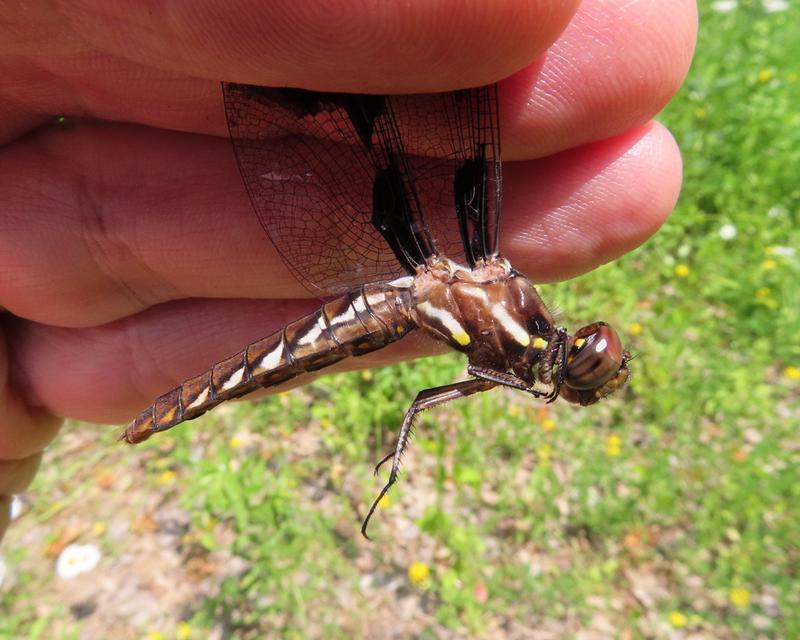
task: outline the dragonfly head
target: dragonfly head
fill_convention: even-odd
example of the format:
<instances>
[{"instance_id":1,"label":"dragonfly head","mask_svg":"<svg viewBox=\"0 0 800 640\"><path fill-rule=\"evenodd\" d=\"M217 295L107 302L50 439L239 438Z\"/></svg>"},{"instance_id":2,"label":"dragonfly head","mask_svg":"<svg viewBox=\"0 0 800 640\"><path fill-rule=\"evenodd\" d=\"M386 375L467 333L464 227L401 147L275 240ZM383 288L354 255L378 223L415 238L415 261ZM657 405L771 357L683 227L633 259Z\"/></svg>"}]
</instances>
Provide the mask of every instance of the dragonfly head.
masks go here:
<instances>
[{"instance_id":1,"label":"dragonfly head","mask_svg":"<svg viewBox=\"0 0 800 640\"><path fill-rule=\"evenodd\" d=\"M561 395L571 402L583 405L592 404L621 387L629 376L628 363L631 357L629 353L623 349L619 336L611 326L604 322L597 322L580 329L567 342L568 351L564 379Z\"/></svg>"}]
</instances>

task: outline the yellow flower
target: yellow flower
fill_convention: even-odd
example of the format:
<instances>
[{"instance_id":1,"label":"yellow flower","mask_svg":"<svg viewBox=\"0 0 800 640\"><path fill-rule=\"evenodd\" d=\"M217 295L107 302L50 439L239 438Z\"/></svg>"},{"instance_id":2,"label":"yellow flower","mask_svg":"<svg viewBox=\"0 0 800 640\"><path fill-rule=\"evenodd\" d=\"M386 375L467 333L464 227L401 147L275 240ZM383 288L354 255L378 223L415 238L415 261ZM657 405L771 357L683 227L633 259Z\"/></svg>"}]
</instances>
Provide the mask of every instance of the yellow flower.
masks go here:
<instances>
[{"instance_id":1,"label":"yellow flower","mask_svg":"<svg viewBox=\"0 0 800 640\"><path fill-rule=\"evenodd\" d=\"M241 448L244 444L243 440L239 435L235 435L230 438L228 445L232 449L237 449Z\"/></svg>"},{"instance_id":2,"label":"yellow flower","mask_svg":"<svg viewBox=\"0 0 800 640\"><path fill-rule=\"evenodd\" d=\"M551 458L552 452L552 448L550 444L544 443L538 447L536 451L538 456L542 462L547 462Z\"/></svg>"},{"instance_id":3,"label":"yellow flower","mask_svg":"<svg viewBox=\"0 0 800 640\"><path fill-rule=\"evenodd\" d=\"M413 561L408 568L408 576L410 581L414 586L421 587L425 587L429 583L430 569L428 565L418 561Z\"/></svg>"},{"instance_id":4,"label":"yellow flower","mask_svg":"<svg viewBox=\"0 0 800 640\"><path fill-rule=\"evenodd\" d=\"M189 623L185 621L182 621L178 623L176 631L176 636L177 640L187 640L190 638L192 631L191 627Z\"/></svg>"},{"instance_id":5,"label":"yellow flower","mask_svg":"<svg viewBox=\"0 0 800 640\"><path fill-rule=\"evenodd\" d=\"M700 119L704 119L707 115L707 109L704 107L699 107L695 109L694 114L696 118Z\"/></svg>"},{"instance_id":6,"label":"yellow flower","mask_svg":"<svg viewBox=\"0 0 800 640\"><path fill-rule=\"evenodd\" d=\"M763 303L768 309L773 310L778 309L779 305L778 301L772 298L767 298L762 301Z\"/></svg>"},{"instance_id":7,"label":"yellow flower","mask_svg":"<svg viewBox=\"0 0 800 640\"><path fill-rule=\"evenodd\" d=\"M384 494L378 502L378 506L382 509L387 509L390 505L390 499L388 493Z\"/></svg>"},{"instance_id":8,"label":"yellow flower","mask_svg":"<svg viewBox=\"0 0 800 640\"><path fill-rule=\"evenodd\" d=\"M678 611L672 611L669 615L669 621L672 626L676 628L680 628L685 627L688 621L686 616L682 613Z\"/></svg>"},{"instance_id":9,"label":"yellow flower","mask_svg":"<svg viewBox=\"0 0 800 640\"><path fill-rule=\"evenodd\" d=\"M675 274L679 277L687 277L691 271L687 265L681 263L681 264L676 265L675 270Z\"/></svg>"},{"instance_id":10,"label":"yellow flower","mask_svg":"<svg viewBox=\"0 0 800 640\"><path fill-rule=\"evenodd\" d=\"M770 69L764 68L759 71L758 76L758 80L763 83L766 83L774 77L774 71Z\"/></svg>"},{"instance_id":11,"label":"yellow flower","mask_svg":"<svg viewBox=\"0 0 800 640\"><path fill-rule=\"evenodd\" d=\"M151 630L145 635L146 640L163 640L163 634L159 631L155 630Z\"/></svg>"},{"instance_id":12,"label":"yellow flower","mask_svg":"<svg viewBox=\"0 0 800 640\"><path fill-rule=\"evenodd\" d=\"M94 536L101 536L107 529L107 523L103 521L96 521L92 526L92 532Z\"/></svg>"},{"instance_id":13,"label":"yellow flower","mask_svg":"<svg viewBox=\"0 0 800 640\"><path fill-rule=\"evenodd\" d=\"M761 264L761 268L766 271L774 269L777 267L777 263L775 260L769 259L768 260L764 260Z\"/></svg>"},{"instance_id":14,"label":"yellow flower","mask_svg":"<svg viewBox=\"0 0 800 640\"><path fill-rule=\"evenodd\" d=\"M545 418L541 423L541 427L543 431L547 432L551 432L555 429L556 425L555 421L551 418Z\"/></svg>"},{"instance_id":15,"label":"yellow flower","mask_svg":"<svg viewBox=\"0 0 800 640\"><path fill-rule=\"evenodd\" d=\"M755 293L756 298L764 298L768 297L771 292L771 290L767 287L762 287L758 289L757 289Z\"/></svg>"},{"instance_id":16,"label":"yellow flower","mask_svg":"<svg viewBox=\"0 0 800 640\"><path fill-rule=\"evenodd\" d=\"M621 437L615 434L613 434L608 436L606 443L606 454L611 457L616 457L620 455L621 451Z\"/></svg>"},{"instance_id":17,"label":"yellow flower","mask_svg":"<svg viewBox=\"0 0 800 640\"><path fill-rule=\"evenodd\" d=\"M320 427L323 429L327 429L331 428L332 424L330 420L326 418L322 418L320 421Z\"/></svg>"},{"instance_id":18,"label":"yellow flower","mask_svg":"<svg viewBox=\"0 0 800 640\"><path fill-rule=\"evenodd\" d=\"M629 325L628 329L629 335L636 336L641 334L643 330L643 326L637 322L635 322Z\"/></svg>"},{"instance_id":19,"label":"yellow flower","mask_svg":"<svg viewBox=\"0 0 800 640\"><path fill-rule=\"evenodd\" d=\"M791 380L800 380L800 368L795 366L787 366L783 371L783 375Z\"/></svg>"},{"instance_id":20,"label":"yellow flower","mask_svg":"<svg viewBox=\"0 0 800 640\"><path fill-rule=\"evenodd\" d=\"M746 607L750 601L750 594L747 589L739 587L740 588L732 588L729 593L729 599L732 604L737 607L742 608Z\"/></svg>"},{"instance_id":21,"label":"yellow flower","mask_svg":"<svg viewBox=\"0 0 800 640\"><path fill-rule=\"evenodd\" d=\"M367 381L368 381L372 380L373 376L373 374L371 370L362 370L361 372L361 376L362 380Z\"/></svg>"},{"instance_id":22,"label":"yellow flower","mask_svg":"<svg viewBox=\"0 0 800 640\"><path fill-rule=\"evenodd\" d=\"M170 470L165 470L158 476L157 480L158 484L162 485L166 485L171 483L175 481L176 475L175 471Z\"/></svg>"}]
</instances>

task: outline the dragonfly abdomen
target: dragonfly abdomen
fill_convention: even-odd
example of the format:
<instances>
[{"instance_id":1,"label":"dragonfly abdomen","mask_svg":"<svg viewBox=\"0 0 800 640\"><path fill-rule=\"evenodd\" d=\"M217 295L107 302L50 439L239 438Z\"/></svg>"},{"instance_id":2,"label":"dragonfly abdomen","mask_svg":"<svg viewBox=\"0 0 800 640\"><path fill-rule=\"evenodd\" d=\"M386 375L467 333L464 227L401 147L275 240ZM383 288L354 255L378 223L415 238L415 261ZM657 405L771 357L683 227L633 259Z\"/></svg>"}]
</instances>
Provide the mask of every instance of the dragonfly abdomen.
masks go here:
<instances>
[{"instance_id":1,"label":"dragonfly abdomen","mask_svg":"<svg viewBox=\"0 0 800 640\"><path fill-rule=\"evenodd\" d=\"M409 313L410 299L409 289L389 284L363 285L359 290L336 298L315 311L287 325L281 330L251 344L242 351L218 363L204 373L189 379L161 396L126 427L121 439L133 444L146 440L153 434L198 417L226 400L243 396L257 389L279 385L303 373L319 370L350 356L359 356L381 348L399 339L416 326Z\"/></svg>"}]
</instances>

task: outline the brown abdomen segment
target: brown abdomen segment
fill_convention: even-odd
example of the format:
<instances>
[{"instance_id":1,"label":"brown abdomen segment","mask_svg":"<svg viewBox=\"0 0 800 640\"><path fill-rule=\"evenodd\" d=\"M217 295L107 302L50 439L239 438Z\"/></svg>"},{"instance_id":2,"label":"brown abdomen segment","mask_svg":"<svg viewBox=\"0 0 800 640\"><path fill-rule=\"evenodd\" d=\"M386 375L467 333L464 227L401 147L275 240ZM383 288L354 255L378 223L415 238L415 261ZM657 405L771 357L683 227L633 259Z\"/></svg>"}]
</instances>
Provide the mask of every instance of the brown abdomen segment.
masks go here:
<instances>
[{"instance_id":1,"label":"brown abdomen segment","mask_svg":"<svg viewBox=\"0 0 800 640\"><path fill-rule=\"evenodd\" d=\"M226 400L243 396L259 388L275 386L291 379L302 373L321 369L350 356L357 356L373 351L401 338L415 326L408 312L410 301L408 290L382 285L365 285L359 291L338 297L314 312L289 324L281 330L248 346L245 350L216 364L209 371L187 380L177 387L159 397L153 405L143 411L126 428L120 439L133 444L144 441L154 433L166 430L182 422L196 418Z\"/></svg>"}]
</instances>

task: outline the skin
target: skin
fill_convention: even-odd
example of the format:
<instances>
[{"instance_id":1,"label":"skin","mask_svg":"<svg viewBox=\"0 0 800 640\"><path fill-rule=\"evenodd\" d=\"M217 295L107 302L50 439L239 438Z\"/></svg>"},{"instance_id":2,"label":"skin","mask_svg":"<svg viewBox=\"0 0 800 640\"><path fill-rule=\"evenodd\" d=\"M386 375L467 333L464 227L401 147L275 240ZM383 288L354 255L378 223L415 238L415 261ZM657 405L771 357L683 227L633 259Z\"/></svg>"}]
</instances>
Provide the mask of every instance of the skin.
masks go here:
<instances>
[{"instance_id":1,"label":"skin","mask_svg":"<svg viewBox=\"0 0 800 640\"><path fill-rule=\"evenodd\" d=\"M220 93L219 80L337 91L419 92L485 84L500 79L504 169L503 253L535 282L563 279L587 271L636 247L656 231L670 213L680 189L681 157L669 133L651 119L677 90L689 66L696 34L696 7L688 0L623 1L477 0L383 3L274 2L127 3L106 0L34 1L0 25L0 308L0 435L0 536L8 525L5 504L31 482L44 448L54 437L64 417L116 424L125 423L159 394L318 305L291 277L256 223L230 151ZM372 367L433 351L430 342L413 338L345 366ZM55 125L57 114L79 118L71 127Z\"/></svg>"}]
</instances>

